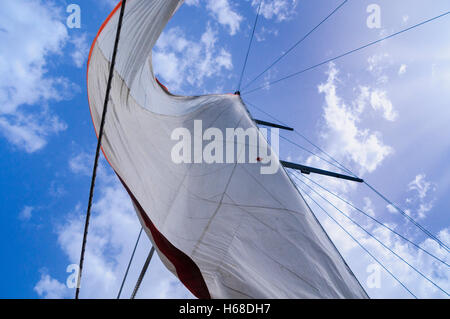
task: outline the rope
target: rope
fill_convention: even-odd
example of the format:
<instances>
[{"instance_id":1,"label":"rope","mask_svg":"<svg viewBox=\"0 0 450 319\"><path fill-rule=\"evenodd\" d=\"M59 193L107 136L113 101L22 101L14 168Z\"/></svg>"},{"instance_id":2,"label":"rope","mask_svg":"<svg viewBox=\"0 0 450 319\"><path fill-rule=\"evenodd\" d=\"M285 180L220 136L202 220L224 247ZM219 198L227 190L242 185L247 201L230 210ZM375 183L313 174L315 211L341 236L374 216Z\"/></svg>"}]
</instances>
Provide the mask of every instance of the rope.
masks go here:
<instances>
[{"instance_id":1,"label":"rope","mask_svg":"<svg viewBox=\"0 0 450 319\"><path fill-rule=\"evenodd\" d=\"M135 253L140 239L141 235L143 231L143 228L141 227L139 234L130 259L124 276L122 281L121 286L118 293L117 299L120 299L121 294L124 286L124 284L127 278L131 264L134 258Z\"/></svg>"},{"instance_id":2,"label":"rope","mask_svg":"<svg viewBox=\"0 0 450 319\"><path fill-rule=\"evenodd\" d=\"M438 243L440 247L443 247L448 253L449 247L424 227L396 205L390 200L366 181L363 183L368 187L387 203L395 208L401 214L422 231L426 235L431 239ZM294 132L308 143L317 149L324 154L338 165L337 166L324 159L320 156L291 141L288 141L295 146L334 166L357 178L358 176L329 154L305 136L300 133L295 128ZM245 104L246 103L267 115L276 121L284 125L289 126L289 125L281 121L263 110L247 100L245 100ZM288 140L288 139L281 136L283 139Z\"/></svg>"},{"instance_id":3,"label":"rope","mask_svg":"<svg viewBox=\"0 0 450 319\"><path fill-rule=\"evenodd\" d=\"M379 221L378 220L354 205L340 196L332 192L323 186L319 184L313 180L304 175L301 176L306 179L325 191L337 198L348 205L354 209L358 211L378 224L383 227L387 229L401 238L411 244L418 249L422 251L448 267L450 267L450 265L448 264L444 261L426 250L402 235L390 227L383 223Z\"/></svg>"},{"instance_id":4,"label":"rope","mask_svg":"<svg viewBox=\"0 0 450 319\"><path fill-rule=\"evenodd\" d=\"M411 222L429 237L433 240L438 243L440 247L444 248L448 253L449 247L438 238L429 231L400 208L394 203L385 196L366 181L362 182L368 187L387 203L393 207ZM324 154L340 166L341 169L354 176L355 177L359 177L348 169L342 164L333 157L302 135L297 132L298 136L299 135L309 143L315 147ZM317 155L316 155L318 158L323 158ZM332 164L333 166L337 167L336 165Z\"/></svg>"},{"instance_id":5,"label":"rope","mask_svg":"<svg viewBox=\"0 0 450 319\"><path fill-rule=\"evenodd\" d=\"M123 0L120 13L117 29L113 53L107 85L103 110L97 146L92 177L90 191L84 230L82 246L80 260L79 269L79 273L76 291L75 299L79 299L79 295L83 268L86 245L91 212L92 205L98 164L101 147L107 110L109 99L116 58L118 47L125 9L126 4L126 0Z\"/></svg>"},{"instance_id":6,"label":"rope","mask_svg":"<svg viewBox=\"0 0 450 319\"><path fill-rule=\"evenodd\" d=\"M342 167L340 166L342 166L338 161L337 163L338 165L335 164L317 154L312 151L285 137L281 135L280 136L280 137L289 143L306 152L336 168L345 172L346 174L349 171ZM251 106L270 117L274 120L278 122L283 125L288 126L288 125L283 123L283 122L276 118L271 115L247 100L245 100L245 103ZM329 157L331 156L329 155L323 151L317 146L304 136L300 133L295 130L294 129L294 133L298 135L304 139L310 144L317 148ZM336 162L336 161L333 157L332 160Z\"/></svg>"},{"instance_id":7,"label":"rope","mask_svg":"<svg viewBox=\"0 0 450 319\"><path fill-rule=\"evenodd\" d=\"M418 298L404 285L385 267L368 251L349 233L333 218L329 216L332 219L354 240L379 264L395 279L414 297ZM345 168L339 167L325 159L317 154L282 136L279 136L282 138L301 149L332 165L337 168L348 172ZM283 122L255 105L246 100L245 99L245 103L255 108L268 116L277 122L283 125L288 125ZM321 150L321 148L316 145L308 139L303 135L299 133L295 130L293 131L303 138L310 144L314 146L318 149L324 153L341 166L343 166L339 162L325 152ZM324 209L307 194L305 194L309 197L323 210L328 214ZM441 261L441 260L431 254L427 252L430 255L436 258ZM409 239L404 238L409 242ZM399 236L404 237L399 234ZM423 250L420 246L419 248Z\"/></svg>"},{"instance_id":8,"label":"rope","mask_svg":"<svg viewBox=\"0 0 450 319\"><path fill-rule=\"evenodd\" d=\"M366 248L352 235L334 218L319 204L301 187L297 185L298 188L313 202L331 219L355 242L370 256L390 275L409 293L416 299L417 299L417 297L390 271Z\"/></svg>"},{"instance_id":9,"label":"rope","mask_svg":"<svg viewBox=\"0 0 450 319\"><path fill-rule=\"evenodd\" d=\"M259 74L246 85L245 84L244 89L248 88L252 84L263 75L273 67L279 62L295 48L300 44L306 39L317 29L340 9L349 1L345 0L317 25L298 41L285 52L262 72Z\"/></svg>"},{"instance_id":10,"label":"rope","mask_svg":"<svg viewBox=\"0 0 450 319\"><path fill-rule=\"evenodd\" d=\"M449 252L449 247L424 227L416 221L404 211L386 197L372 186L366 182L363 183L367 186L390 205L392 206L405 217L409 220L417 227L422 230L425 234L435 241L443 248L448 252Z\"/></svg>"},{"instance_id":11,"label":"rope","mask_svg":"<svg viewBox=\"0 0 450 319\"><path fill-rule=\"evenodd\" d=\"M322 160L338 169L342 170L342 168L341 168L329 161L317 154L296 143L285 137L281 135L279 135L280 137L289 143L295 146L316 157L321 160Z\"/></svg>"},{"instance_id":12,"label":"rope","mask_svg":"<svg viewBox=\"0 0 450 319\"><path fill-rule=\"evenodd\" d=\"M419 270L408 262L376 237L368 231L358 223L340 209L319 193L310 186L298 178L296 174L291 173L291 177L292 176L305 185L310 189L317 195L324 200L330 205L336 209L340 214L344 216L348 219L359 228L389 251L399 259L411 268L430 283L441 291L448 296L450 296L447 292L434 282L425 275Z\"/></svg>"},{"instance_id":13,"label":"rope","mask_svg":"<svg viewBox=\"0 0 450 319\"><path fill-rule=\"evenodd\" d=\"M312 66L279 79L273 81L261 86L249 91L243 92L241 94L249 94L262 89L269 87L269 86L280 82L285 80L296 76L318 67L356 52L396 36L418 27L443 17L450 14L450 11L447 12L440 15L417 24L390 35L369 43L358 48L352 50L345 53Z\"/></svg>"},{"instance_id":14,"label":"rope","mask_svg":"<svg viewBox=\"0 0 450 319\"><path fill-rule=\"evenodd\" d=\"M294 134L298 135L308 143L326 155L337 164L341 167L338 167L332 164L334 166L346 172L347 173L350 171L347 169L340 163L327 153L305 136L296 130L294 130ZM245 103L249 105L268 116L277 122L283 125L288 126L290 126L289 125L276 118L262 109L257 106L253 103L249 102L246 98ZM311 154L321 159L323 159L316 154L314 153Z\"/></svg>"},{"instance_id":15,"label":"rope","mask_svg":"<svg viewBox=\"0 0 450 319\"><path fill-rule=\"evenodd\" d=\"M246 67L248 60L249 55L251 48L256 28L260 13L261 6L263 2L263 0L261 0L257 11L257 15L255 20L252 32L251 37L246 55L246 56L240 78L238 86L237 93L239 93L241 88L243 78Z\"/></svg>"},{"instance_id":16,"label":"rope","mask_svg":"<svg viewBox=\"0 0 450 319\"><path fill-rule=\"evenodd\" d=\"M145 275L151 260L153 256L155 249L153 245L148 256L144 264L143 269L142 269L136 284L130 299L135 299L137 292L138 292Z\"/></svg>"}]
</instances>

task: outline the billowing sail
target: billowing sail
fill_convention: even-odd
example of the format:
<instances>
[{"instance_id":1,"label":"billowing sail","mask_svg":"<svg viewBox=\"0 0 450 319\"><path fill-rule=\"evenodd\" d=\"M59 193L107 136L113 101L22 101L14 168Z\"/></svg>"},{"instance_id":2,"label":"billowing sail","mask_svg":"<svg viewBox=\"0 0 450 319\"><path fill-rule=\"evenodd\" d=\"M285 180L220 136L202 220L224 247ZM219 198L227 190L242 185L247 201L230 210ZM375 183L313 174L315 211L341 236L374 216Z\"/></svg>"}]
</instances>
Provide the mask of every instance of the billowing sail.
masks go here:
<instances>
[{"instance_id":1,"label":"billowing sail","mask_svg":"<svg viewBox=\"0 0 450 319\"><path fill-rule=\"evenodd\" d=\"M105 156L131 197L141 222L164 264L198 298L367 298L365 292L333 244L280 164L274 152L267 155L275 161L276 173L262 174L261 169L267 159L247 163L243 162L208 163L199 160L195 146L191 153L192 163L174 161L174 131L189 133L194 141L198 136L199 122L203 129L214 128L224 133L229 129L254 129L260 134L239 95L230 94L189 97L171 95L155 78L152 67L152 49L166 24L181 4L182 0L127 0L102 146ZM88 94L93 123L98 133L120 8L120 3L103 25L91 48L88 65ZM223 143L236 149L236 155L251 146L248 138L243 143L232 137L224 137ZM267 146L266 139L259 136L262 146Z\"/></svg>"}]
</instances>

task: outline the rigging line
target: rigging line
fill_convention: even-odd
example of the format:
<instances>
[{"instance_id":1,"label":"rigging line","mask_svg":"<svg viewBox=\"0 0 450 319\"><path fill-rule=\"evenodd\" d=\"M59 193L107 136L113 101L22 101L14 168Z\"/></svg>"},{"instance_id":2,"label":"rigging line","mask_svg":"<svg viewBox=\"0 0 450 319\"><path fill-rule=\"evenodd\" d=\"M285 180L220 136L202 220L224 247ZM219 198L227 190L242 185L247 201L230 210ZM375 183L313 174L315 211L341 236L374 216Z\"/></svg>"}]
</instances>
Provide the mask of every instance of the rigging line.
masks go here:
<instances>
[{"instance_id":1,"label":"rigging line","mask_svg":"<svg viewBox=\"0 0 450 319\"><path fill-rule=\"evenodd\" d=\"M370 256L391 276L409 293L416 299L418 299L416 295L413 293L386 267L365 247L348 231L334 218L315 200L300 186L296 185L303 193L304 194L313 202L331 219L356 243Z\"/></svg>"},{"instance_id":2,"label":"rigging line","mask_svg":"<svg viewBox=\"0 0 450 319\"><path fill-rule=\"evenodd\" d=\"M312 155L316 157L321 160L322 160L338 169L342 170L343 169L339 167L333 163L324 158L317 154L296 143L285 137L281 135L278 136L283 139L289 143L295 146Z\"/></svg>"},{"instance_id":3,"label":"rigging line","mask_svg":"<svg viewBox=\"0 0 450 319\"><path fill-rule=\"evenodd\" d=\"M347 173L349 173L355 177L358 177L349 170L333 157L326 152L313 142L297 130L294 130L294 134L298 135L299 136L303 139L309 144L317 149L328 157L338 165L341 167L335 167L340 169L346 172ZM261 108L260 108L253 103L250 102L246 99L242 99L246 102L245 103L251 106L261 112L265 114L274 120L285 126L289 126L289 125L276 118L272 115L268 113Z\"/></svg>"},{"instance_id":4,"label":"rigging line","mask_svg":"<svg viewBox=\"0 0 450 319\"><path fill-rule=\"evenodd\" d=\"M431 239L438 243L439 246L443 248L449 253L449 247L438 238L410 216L403 210L385 196L365 180L364 179L364 184L368 187L387 203L393 207L401 214L405 217ZM305 137L302 137L307 141L332 160L340 166L342 167L342 169L351 175L358 178L358 176L348 169L342 164L333 157ZM302 136L301 134L298 135Z\"/></svg>"},{"instance_id":5,"label":"rigging line","mask_svg":"<svg viewBox=\"0 0 450 319\"><path fill-rule=\"evenodd\" d=\"M423 226L410 216L403 210L385 196L365 180L362 182L368 187L387 203L393 207L401 214L422 231L426 235L431 239L435 241L439 246L443 248L449 253L449 247L444 243L437 237L429 231ZM322 150L317 146L318 149L339 165L348 173L352 176L357 177L357 175L343 165L326 152Z\"/></svg>"},{"instance_id":6,"label":"rigging line","mask_svg":"<svg viewBox=\"0 0 450 319\"><path fill-rule=\"evenodd\" d=\"M97 170L101 147L107 110L114 72L115 63L123 20L126 4L126 0L122 0L122 2L118 24L116 34L113 52L107 85L103 110L97 145L90 189L89 199L85 223L82 246L80 258L79 271L75 299L79 299L79 296L81 281L86 245L92 205L94 193Z\"/></svg>"},{"instance_id":7,"label":"rigging line","mask_svg":"<svg viewBox=\"0 0 450 319\"><path fill-rule=\"evenodd\" d=\"M366 181L364 181L364 184L377 194L381 198L391 205L401 214L422 231L423 233L436 242L448 252L449 252L449 247L438 238L425 228L417 222L410 216L396 205L390 200ZM358 176L332 156L317 145L305 136L296 129L295 128L294 132L308 143L317 149L329 158L338 165L339 165L341 169L353 176L359 178ZM245 99L245 103L255 108L263 113L267 115L276 121L284 125L288 126L288 125L263 110L254 104ZM315 154L316 157L322 158ZM336 165L332 165L336 167Z\"/></svg>"},{"instance_id":8,"label":"rigging line","mask_svg":"<svg viewBox=\"0 0 450 319\"><path fill-rule=\"evenodd\" d=\"M155 249L153 245L146 260L139 276L132 294L130 298L131 299L135 299L136 295L139 290L143 280L146 273L151 260L153 256Z\"/></svg>"},{"instance_id":9,"label":"rigging line","mask_svg":"<svg viewBox=\"0 0 450 319\"><path fill-rule=\"evenodd\" d=\"M399 212L409 220L426 234L448 252L450 251L450 248L438 238L429 231L419 223L417 222L410 216L404 211L386 197L372 186L366 182L363 183L367 186L380 197L384 200L390 205L392 206Z\"/></svg>"},{"instance_id":10,"label":"rigging line","mask_svg":"<svg viewBox=\"0 0 450 319\"><path fill-rule=\"evenodd\" d=\"M322 160L336 168L340 170L347 171L343 168L339 166L342 166L337 162L338 166L335 164L315 153L300 145L289 139L285 137L280 135L281 138L285 140L289 143L316 157L321 160ZM286 124L259 108L255 105L245 100L245 103L255 108L283 125L287 126ZM301 134L294 130L295 131L293 132L302 137L309 143L314 146L316 146ZM332 159L335 161L336 163L336 160Z\"/></svg>"},{"instance_id":11,"label":"rigging line","mask_svg":"<svg viewBox=\"0 0 450 319\"><path fill-rule=\"evenodd\" d=\"M364 179L363 184L364 184L387 203L393 207L402 215L406 218L418 228L426 235L431 239L435 241L438 245L447 251L447 254L450 250L449 247L436 236L428 230L413 218L410 216L403 210L385 196L379 191L377 190L370 184ZM322 150L322 152L337 163L348 173L357 178L357 175L340 163L330 155Z\"/></svg>"},{"instance_id":12,"label":"rigging line","mask_svg":"<svg viewBox=\"0 0 450 319\"><path fill-rule=\"evenodd\" d=\"M398 236L404 240L408 242L418 249L422 251L448 267L450 267L450 265L438 257L421 247L417 244L410 240L393 229L370 215L354 205L340 196L334 193L325 187L316 182L310 178L304 175L301 176L314 184L328 193L332 195L361 213L375 222L381 226L387 229Z\"/></svg>"},{"instance_id":13,"label":"rigging line","mask_svg":"<svg viewBox=\"0 0 450 319\"><path fill-rule=\"evenodd\" d=\"M262 72L259 74L247 84L244 86L244 90L250 86L258 79L264 74L277 64L279 62L295 48L305 40L317 29L340 9L349 1L345 0L317 25L298 41L292 46L284 53L278 58Z\"/></svg>"},{"instance_id":14,"label":"rigging line","mask_svg":"<svg viewBox=\"0 0 450 319\"><path fill-rule=\"evenodd\" d=\"M248 91L242 92L242 94L249 94L262 89L269 87L270 85L278 83L285 80L296 76L318 67L356 52L396 36L428 23L443 17L450 14L450 10L440 15L427 20L397 32L390 35L369 43L358 48L352 50L345 53L312 66L279 79L270 82L256 88Z\"/></svg>"},{"instance_id":15,"label":"rigging line","mask_svg":"<svg viewBox=\"0 0 450 319\"><path fill-rule=\"evenodd\" d=\"M325 201L353 223L354 224L372 238L393 254L399 259L406 264L422 277L445 294L448 296L450 296L446 291L425 275L419 270L403 258L372 234L340 209L309 185L301 180L296 174L292 174L292 176L305 185L310 189L317 195Z\"/></svg>"},{"instance_id":16,"label":"rigging line","mask_svg":"<svg viewBox=\"0 0 450 319\"><path fill-rule=\"evenodd\" d=\"M254 36L256 28L260 13L261 5L262 7L263 0L261 0L258 8L256 17L253 28L246 56L243 67L240 77L239 83L238 85L237 92L240 92L241 87L244 74L248 60L249 55L253 41Z\"/></svg>"},{"instance_id":17,"label":"rigging line","mask_svg":"<svg viewBox=\"0 0 450 319\"><path fill-rule=\"evenodd\" d=\"M263 113L279 123L283 125L288 126L288 125L284 123L270 114L255 105L247 100L248 99L243 99L245 103L253 107L259 111Z\"/></svg>"},{"instance_id":18,"label":"rigging line","mask_svg":"<svg viewBox=\"0 0 450 319\"><path fill-rule=\"evenodd\" d=\"M120 299L121 294L126 280L129 272L130 267L134 258L135 253L140 239L141 235L143 231L143 228L141 227L139 234L130 259L125 273L122 281L120 289L118 293L117 299Z\"/></svg>"}]
</instances>

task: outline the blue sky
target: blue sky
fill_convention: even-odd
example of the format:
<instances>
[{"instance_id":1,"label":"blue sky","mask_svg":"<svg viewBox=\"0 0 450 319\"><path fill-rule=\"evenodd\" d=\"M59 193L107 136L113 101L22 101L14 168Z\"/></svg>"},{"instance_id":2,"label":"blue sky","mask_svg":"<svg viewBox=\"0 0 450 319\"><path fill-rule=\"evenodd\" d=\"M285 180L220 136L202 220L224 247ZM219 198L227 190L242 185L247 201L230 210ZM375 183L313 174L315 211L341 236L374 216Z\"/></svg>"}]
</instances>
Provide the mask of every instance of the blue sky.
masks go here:
<instances>
[{"instance_id":1,"label":"blue sky","mask_svg":"<svg viewBox=\"0 0 450 319\"><path fill-rule=\"evenodd\" d=\"M0 161L2 169L0 179L2 277L0 287L0 298L71 298L75 291L66 287L67 267L78 262L82 231L96 141L89 113L86 90L86 62L89 49L98 29L114 6L115 1L79 1L1 0L0 26ZM244 94L243 98L294 127L386 194L442 240L449 243L450 210L450 129L450 33L450 15L344 58L253 93ZM157 76L174 93L188 95L225 92L230 94L236 90L258 4L257 0L188 0L170 22L154 51L154 66ZM350 0L346 5L253 86L258 86L313 65L419 22L449 11L449 1L401 0ZM110 298L115 296L140 227L128 197L107 165L102 161L95 197L81 297ZM265 0L244 79L244 85L305 34L342 2L333 0ZM363 186L320 177L311 177L448 262L449 255ZM411 297L381 269L379 288L369 288L374 261L367 256L315 206L310 204L319 219L371 297ZM434 261L330 197L337 204L447 291L450 287L448 268ZM354 226L339 218L347 228L379 258L419 297L441 298L445 296ZM155 257L143 284L139 298L187 298L191 296ZM282 141L280 158L329 169L333 167ZM129 295L150 247L146 238L141 241L123 296ZM73 2L81 7L81 28L68 29L66 7ZM368 28L366 21L369 15L366 10L370 4L380 5L381 28ZM248 106L257 119L271 120L266 115ZM311 148L295 135L282 134L306 147Z\"/></svg>"}]
</instances>

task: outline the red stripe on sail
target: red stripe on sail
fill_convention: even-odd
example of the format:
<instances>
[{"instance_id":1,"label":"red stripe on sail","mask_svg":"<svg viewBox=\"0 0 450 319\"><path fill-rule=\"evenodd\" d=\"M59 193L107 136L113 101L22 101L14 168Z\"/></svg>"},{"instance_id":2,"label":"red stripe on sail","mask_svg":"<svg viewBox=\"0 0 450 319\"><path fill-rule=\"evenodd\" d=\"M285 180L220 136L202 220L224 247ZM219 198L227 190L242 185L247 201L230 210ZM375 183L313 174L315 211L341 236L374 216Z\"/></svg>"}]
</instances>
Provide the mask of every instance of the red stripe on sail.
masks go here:
<instances>
[{"instance_id":1,"label":"red stripe on sail","mask_svg":"<svg viewBox=\"0 0 450 319\"><path fill-rule=\"evenodd\" d=\"M119 178L132 200L145 223L146 227L150 229L154 242L160 252L162 252L170 262L174 265L179 279L193 295L200 299L211 299L210 294L199 268L191 258L171 244L158 230L154 225L144 210L123 180L119 177Z\"/></svg>"}]
</instances>

